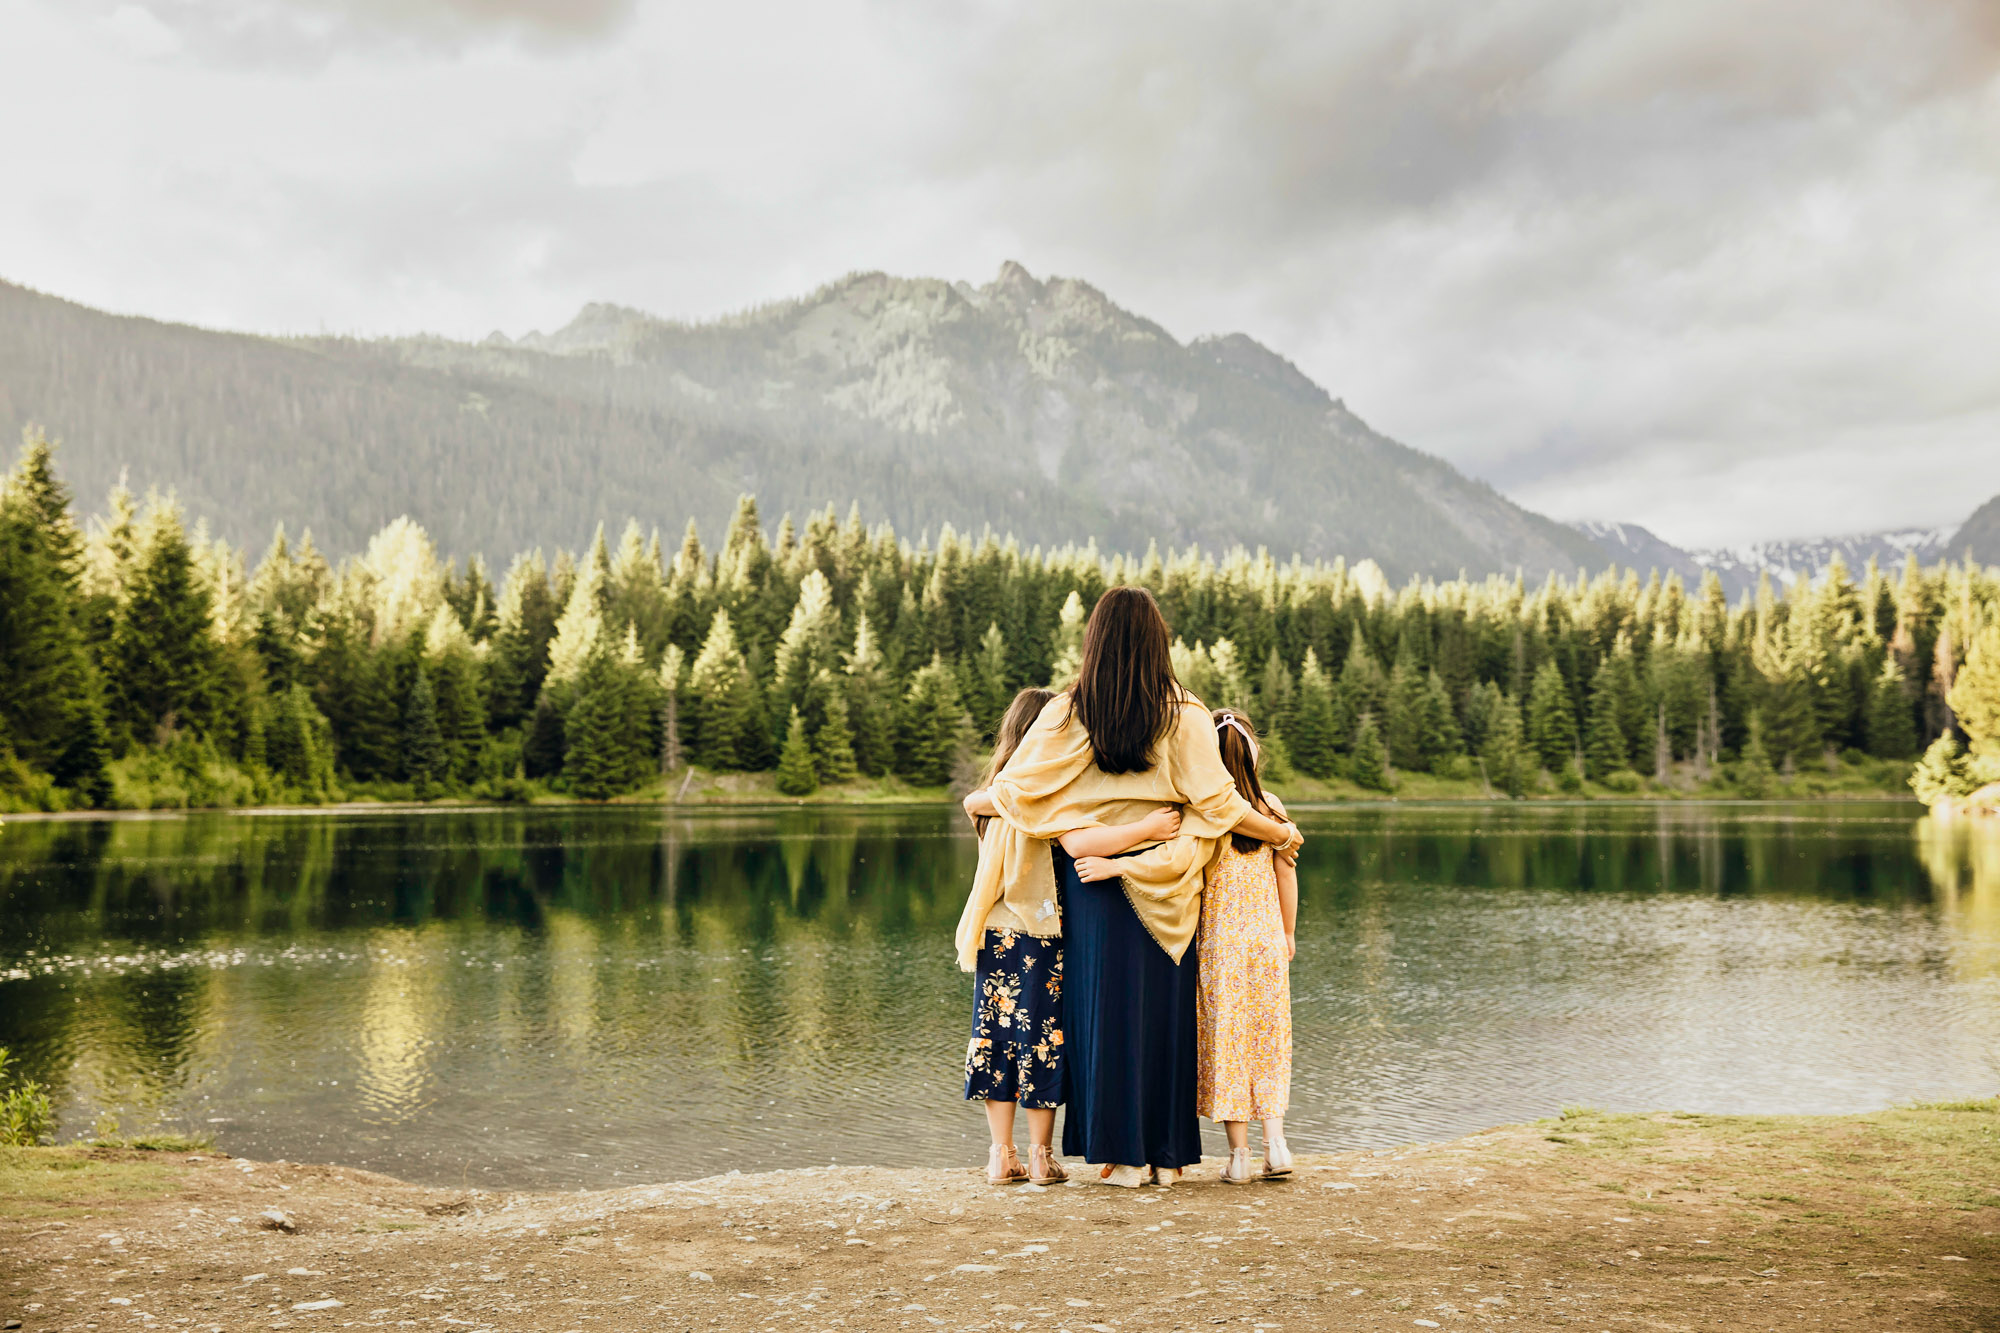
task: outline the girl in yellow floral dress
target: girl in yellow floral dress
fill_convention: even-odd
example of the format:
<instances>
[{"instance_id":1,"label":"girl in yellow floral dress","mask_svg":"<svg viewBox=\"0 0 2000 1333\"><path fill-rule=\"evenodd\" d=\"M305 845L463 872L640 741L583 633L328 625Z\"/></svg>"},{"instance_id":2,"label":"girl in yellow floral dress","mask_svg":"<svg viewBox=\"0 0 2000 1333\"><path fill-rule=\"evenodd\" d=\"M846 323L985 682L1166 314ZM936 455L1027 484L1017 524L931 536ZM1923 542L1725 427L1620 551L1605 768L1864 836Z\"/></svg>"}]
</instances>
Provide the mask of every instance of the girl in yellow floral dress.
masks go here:
<instances>
[{"instance_id":1,"label":"girl in yellow floral dress","mask_svg":"<svg viewBox=\"0 0 2000 1333\"><path fill-rule=\"evenodd\" d=\"M1248 1121L1262 1120L1266 1153L1261 1175L1268 1179L1290 1175L1293 1163L1282 1132L1291 1079L1289 963L1296 949L1297 871L1266 844L1236 833L1226 842L1206 873L1198 938L1199 978L1197 1002L1197 1110L1201 1116L1222 1122L1232 1151L1221 1177L1227 1183L1245 1183L1254 1178L1248 1143ZM1250 723L1241 713L1226 709L1213 712L1220 754L1241 795L1259 812L1282 821L1286 815L1281 801L1263 790L1257 774L1259 751Z\"/></svg>"},{"instance_id":2,"label":"girl in yellow floral dress","mask_svg":"<svg viewBox=\"0 0 2000 1333\"><path fill-rule=\"evenodd\" d=\"M1063 1046L1061 906L1052 874L1046 899L1030 904L970 897L958 929L961 963L976 974L975 1013L965 1063L965 1099L984 1102L992 1140L987 1175L992 1184L1060 1184L1068 1175L1053 1149L1054 1112L1066 1099ZM1144 844L1169 840L1179 832L1179 810L1164 805L1134 824L1080 829L1062 835L1062 846L1074 856L1115 856ZM1020 692L1002 719L986 777L988 783L1004 766L1053 694L1031 687ZM1027 1108L1031 1164L1023 1166L1013 1145L1015 1106ZM997 836L1005 831L992 818L973 814L984 858L989 824ZM984 784L967 797L968 814L983 804Z\"/></svg>"}]
</instances>

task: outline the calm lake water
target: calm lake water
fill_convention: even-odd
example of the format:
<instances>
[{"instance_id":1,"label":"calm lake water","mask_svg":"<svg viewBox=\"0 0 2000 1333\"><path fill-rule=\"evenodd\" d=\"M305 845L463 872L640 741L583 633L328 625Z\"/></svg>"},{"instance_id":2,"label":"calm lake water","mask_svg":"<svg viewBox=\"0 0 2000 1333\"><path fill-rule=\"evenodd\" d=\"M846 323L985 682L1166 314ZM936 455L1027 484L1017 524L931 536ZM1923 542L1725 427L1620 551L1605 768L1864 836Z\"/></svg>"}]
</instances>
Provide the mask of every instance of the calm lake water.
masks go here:
<instances>
[{"instance_id":1,"label":"calm lake water","mask_svg":"<svg viewBox=\"0 0 2000 1333\"><path fill-rule=\"evenodd\" d=\"M9 824L0 829L0 1041L56 1092L66 1136L115 1113L128 1131L159 1125L207 1133L236 1154L361 1165L425 1182L523 1187L596 1185L818 1163L981 1162L984 1121L959 1095L972 992L949 947L976 853L962 822L941 811L670 814L652 808L421 814L232 816ZM1831 1113L2000 1090L2000 831L1933 824L1915 806L1881 805L1367 807L1307 811L1299 953L1293 976L1297 1052L1291 1140L1303 1150L1392 1145L1554 1112L1560 1105Z\"/></svg>"}]
</instances>

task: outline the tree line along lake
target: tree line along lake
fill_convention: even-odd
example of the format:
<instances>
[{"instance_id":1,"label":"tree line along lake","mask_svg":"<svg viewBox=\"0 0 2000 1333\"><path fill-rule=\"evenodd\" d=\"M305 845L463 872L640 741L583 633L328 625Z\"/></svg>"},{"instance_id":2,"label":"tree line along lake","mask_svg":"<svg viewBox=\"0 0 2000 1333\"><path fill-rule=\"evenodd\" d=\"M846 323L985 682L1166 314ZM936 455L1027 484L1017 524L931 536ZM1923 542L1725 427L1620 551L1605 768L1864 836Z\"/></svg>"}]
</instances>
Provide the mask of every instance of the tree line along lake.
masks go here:
<instances>
[{"instance_id":1,"label":"tree line along lake","mask_svg":"<svg viewBox=\"0 0 2000 1333\"><path fill-rule=\"evenodd\" d=\"M907 536L826 510L774 529L747 495L715 548L690 524L677 547L632 523L613 541L601 529L582 551L520 551L497 578L479 557L448 558L406 517L338 561L279 529L261 556L212 538L168 497L112 493L98 519L80 519L46 440L32 434L0 497L0 809L166 808L448 797L498 801L675 793L686 765L795 797L823 788L934 795L966 770L1017 689L1069 681L1089 612L1107 587L1131 583L1153 591L1174 631L1174 669L1199 698L1254 718L1280 781L1300 779L1314 795L1805 794L1817 788L1901 792L1921 751L1925 799L1963 797L2000 770L2000 579L1977 565L1826 570L1730 603L1712 570L1698 584L1621 569L1528 581L1517 575L1392 583L1374 562L1186 549L1114 555L1091 544L1029 549L992 533Z\"/></svg>"},{"instance_id":2,"label":"tree line along lake","mask_svg":"<svg viewBox=\"0 0 2000 1333\"><path fill-rule=\"evenodd\" d=\"M0 1043L54 1092L66 1138L103 1124L203 1133L240 1155L367 1166L424 1182L514 1187L593 1185L825 1163L973 1163L982 1151L984 1121L959 1099L972 982L952 964L950 938L977 852L961 818L940 808L690 812L636 806L11 822L0 830ZM1290 1134L1300 1150L1375 1147L1445 1137L1582 1103L1620 1109L1835 1113L1920 1098L1989 1095L2000 1085L2000 829L1925 817L1914 803L1502 804L1309 809L1294 993L1297 1070Z\"/></svg>"}]
</instances>

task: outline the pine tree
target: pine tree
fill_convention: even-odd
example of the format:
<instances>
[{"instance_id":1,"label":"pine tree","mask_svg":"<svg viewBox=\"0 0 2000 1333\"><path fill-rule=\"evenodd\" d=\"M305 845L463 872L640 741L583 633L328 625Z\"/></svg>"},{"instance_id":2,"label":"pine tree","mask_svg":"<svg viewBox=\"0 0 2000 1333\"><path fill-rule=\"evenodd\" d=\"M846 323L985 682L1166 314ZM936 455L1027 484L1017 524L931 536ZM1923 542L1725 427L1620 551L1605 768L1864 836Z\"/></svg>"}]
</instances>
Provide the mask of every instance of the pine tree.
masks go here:
<instances>
[{"instance_id":1,"label":"pine tree","mask_svg":"<svg viewBox=\"0 0 2000 1333\"><path fill-rule=\"evenodd\" d=\"M1568 688L1554 662L1545 660L1534 674L1527 707L1526 728L1529 747L1542 768L1559 775L1571 761L1578 742L1576 723Z\"/></svg>"},{"instance_id":2,"label":"pine tree","mask_svg":"<svg viewBox=\"0 0 2000 1333\"><path fill-rule=\"evenodd\" d=\"M113 628L109 655L115 664L119 721L132 739L146 742L166 722L204 735L215 718L220 664L211 626L211 599L196 573L193 555L176 508L156 500L151 506L131 585Z\"/></svg>"},{"instance_id":3,"label":"pine tree","mask_svg":"<svg viewBox=\"0 0 2000 1333\"><path fill-rule=\"evenodd\" d=\"M1987 625L1972 637L1963 664L1957 672L1947 698L1950 708L1970 741L1970 752L1976 756L2000 758L2000 621Z\"/></svg>"},{"instance_id":4,"label":"pine tree","mask_svg":"<svg viewBox=\"0 0 2000 1333\"><path fill-rule=\"evenodd\" d=\"M1775 775L1763 737L1762 716L1754 711L1750 716L1738 779L1738 786L1746 797L1757 800L1768 794Z\"/></svg>"},{"instance_id":5,"label":"pine tree","mask_svg":"<svg viewBox=\"0 0 2000 1333\"><path fill-rule=\"evenodd\" d=\"M1618 696L1618 684L1611 665L1613 659L1607 658L1595 674L1590 699L1589 718L1584 741L1586 772L1591 779L1601 782L1611 774L1627 768L1630 756L1625 733L1621 724L1621 701Z\"/></svg>"},{"instance_id":6,"label":"pine tree","mask_svg":"<svg viewBox=\"0 0 2000 1333\"><path fill-rule=\"evenodd\" d=\"M561 772L571 793L589 800L605 800L633 785L635 762L633 737L638 734L631 726L626 672L620 661L603 650L589 655L576 679L575 696L563 724L567 745Z\"/></svg>"},{"instance_id":7,"label":"pine tree","mask_svg":"<svg viewBox=\"0 0 2000 1333\"><path fill-rule=\"evenodd\" d=\"M1428 672L1418 704L1418 749L1422 767L1434 773L1444 772L1455 758L1463 752L1462 736L1440 673L1434 668Z\"/></svg>"},{"instance_id":8,"label":"pine tree","mask_svg":"<svg viewBox=\"0 0 2000 1333\"><path fill-rule=\"evenodd\" d=\"M417 800L428 800L441 784L450 779L450 761L438 720L434 690L428 673L419 667L403 713L403 767Z\"/></svg>"},{"instance_id":9,"label":"pine tree","mask_svg":"<svg viewBox=\"0 0 2000 1333\"><path fill-rule=\"evenodd\" d=\"M44 768L58 785L72 789L88 804L103 805L109 800L109 741L99 678L84 638L84 606L76 581L73 530L68 525L67 496L32 452L0 491L0 735L18 760Z\"/></svg>"},{"instance_id":10,"label":"pine tree","mask_svg":"<svg viewBox=\"0 0 2000 1333\"><path fill-rule=\"evenodd\" d=\"M545 691L536 703L523 746L523 764L525 775L530 778L552 777L562 772L568 745L563 712L549 692Z\"/></svg>"},{"instance_id":11,"label":"pine tree","mask_svg":"<svg viewBox=\"0 0 2000 1333\"><path fill-rule=\"evenodd\" d=\"M1072 588L1060 609L1053 645L1054 656L1048 688L1060 691L1073 684L1080 669L1085 613L1079 593Z\"/></svg>"},{"instance_id":12,"label":"pine tree","mask_svg":"<svg viewBox=\"0 0 2000 1333\"><path fill-rule=\"evenodd\" d=\"M865 774L876 777L887 775L895 764L894 724L882 655L877 647L866 611L858 619L855 644L850 656L847 703L856 765Z\"/></svg>"},{"instance_id":13,"label":"pine tree","mask_svg":"<svg viewBox=\"0 0 2000 1333\"><path fill-rule=\"evenodd\" d=\"M810 728L814 766L823 784L836 785L853 781L859 774L845 694L829 673L822 671L809 692L809 700L816 705L819 713L816 726Z\"/></svg>"},{"instance_id":14,"label":"pine tree","mask_svg":"<svg viewBox=\"0 0 2000 1333\"><path fill-rule=\"evenodd\" d=\"M1390 675L1383 731L1389 762L1398 769L1417 770L1425 768L1423 745L1424 708L1427 680L1416 664L1415 654L1406 643Z\"/></svg>"},{"instance_id":15,"label":"pine tree","mask_svg":"<svg viewBox=\"0 0 2000 1333\"><path fill-rule=\"evenodd\" d=\"M943 786L951 780L953 763L961 744L963 710L953 674L940 658L936 656L914 675L904 701L899 727L898 770L918 786Z\"/></svg>"},{"instance_id":16,"label":"pine tree","mask_svg":"<svg viewBox=\"0 0 2000 1333\"><path fill-rule=\"evenodd\" d=\"M1808 759L1820 748L1821 740L1813 704L1813 689L1810 679L1801 667L1793 667L1785 671L1770 687L1762 719L1763 727L1762 742L1788 774L1801 761Z\"/></svg>"},{"instance_id":17,"label":"pine tree","mask_svg":"<svg viewBox=\"0 0 2000 1333\"><path fill-rule=\"evenodd\" d=\"M692 705L689 716L693 762L710 769L736 769L746 748L744 730L757 719L747 715L756 712L746 664L736 641L733 625L727 609L716 609L706 640L691 669L689 687Z\"/></svg>"},{"instance_id":18,"label":"pine tree","mask_svg":"<svg viewBox=\"0 0 2000 1333\"><path fill-rule=\"evenodd\" d=\"M1332 776L1337 766L1337 757L1332 687L1313 649L1308 648L1302 666L1298 690L1296 713L1290 740L1291 757L1295 766L1309 776L1324 779Z\"/></svg>"},{"instance_id":19,"label":"pine tree","mask_svg":"<svg viewBox=\"0 0 2000 1333\"><path fill-rule=\"evenodd\" d=\"M1894 653L1884 655L1881 671L1874 681L1870 697L1867 731L1868 751L1877 757L1906 759L1917 751L1917 740L1914 705L1904 676Z\"/></svg>"},{"instance_id":20,"label":"pine tree","mask_svg":"<svg viewBox=\"0 0 2000 1333\"><path fill-rule=\"evenodd\" d=\"M1351 748L1353 738L1357 736L1360 718L1365 714L1381 717L1389 701L1387 681L1361 635L1354 634L1334 694L1334 729L1343 750Z\"/></svg>"},{"instance_id":21,"label":"pine tree","mask_svg":"<svg viewBox=\"0 0 2000 1333\"><path fill-rule=\"evenodd\" d=\"M1350 775L1356 784L1370 790L1389 791L1393 786L1388 772L1387 753L1372 714L1363 713L1358 723L1349 764Z\"/></svg>"},{"instance_id":22,"label":"pine tree","mask_svg":"<svg viewBox=\"0 0 2000 1333\"><path fill-rule=\"evenodd\" d=\"M1482 755L1488 781L1511 798L1519 799L1526 794L1533 779L1536 760L1526 744L1520 709L1513 699L1503 695L1491 710Z\"/></svg>"},{"instance_id":23,"label":"pine tree","mask_svg":"<svg viewBox=\"0 0 2000 1333\"><path fill-rule=\"evenodd\" d=\"M818 790L819 781L803 718L797 708L793 708L789 716L784 744L779 758L776 776L776 785L779 792L791 796L807 796Z\"/></svg>"},{"instance_id":24,"label":"pine tree","mask_svg":"<svg viewBox=\"0 0 2000 1333\"><path fill-rule=\"evenodd\" d=\"M1275 644L1267 654L1260 685L1257 714L1269 734L1282 739L1289 756L1296 761L1296 755L1290 755L1291 741L1297 726L1297 687Z\"/></svg>"},{"instance_id":25,"label":"pine tree","mask_svg":"<svg viewBox=\"0 0 2000 1333\"><path fill-rule=\"evenodd\" d=\"M1008 657L1006 641L997 623L990 623L980 641L978 652L970 659L972 687L968 694L975 727L982 737L991 737L1013 695L1008 688Z\"/></svg>"}]
</instances>

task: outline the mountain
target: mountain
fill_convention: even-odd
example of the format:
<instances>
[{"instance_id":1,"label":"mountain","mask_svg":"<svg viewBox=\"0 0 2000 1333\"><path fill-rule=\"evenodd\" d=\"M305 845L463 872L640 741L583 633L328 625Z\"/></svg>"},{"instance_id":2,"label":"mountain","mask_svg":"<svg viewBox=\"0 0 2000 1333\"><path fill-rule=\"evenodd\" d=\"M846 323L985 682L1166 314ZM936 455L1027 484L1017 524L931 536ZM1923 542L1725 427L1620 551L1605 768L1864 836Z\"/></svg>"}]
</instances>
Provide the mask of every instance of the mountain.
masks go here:
<instances>
[{"instance_id":1,"label":"mountain","mask_svg":"<svg viewBox=\"0 0 2000 1333\"><path fill-rule=\"evenodd\" d=\"M2000 565L2000 497L1994 497L1963 524L1931 529L1899 529L1838 537L1753 543L1742 546L1687 550L1672 545L1639 525L1585 521L1570 525L1596 542L1605 560L1642 569L1677 570L1691 587L1707 569L1715 571L1731 599L1754 590L1761 576L1768 573L1779 590L1801 577L1818 574L1838 553L1851 571L1858 573L1872 558L1885 568L1899 566L1911 554L1925 565L1970 557L1983 563Z\"/></svg>"},{"instance_id":2,"label":"mountain","mask_svg":"<svg viewBox=\"0 0 2000 1333\"><path fill-rule=\"evenodd\" d=\"M558 332L467 343L438 339L274 339L111 315L0 283L0 429L37 421L64 441L60 464L89 507L122 472L135 488L171 487L223 536L261 547L276 522L311 528L323 549L346 553L395 516L409 512L449 550L501 555L529 544L578 544L596 522L633 516L674 533L690 513L715 537L741 491L755 492L767 517L850 503L912 535L946 524L1051 544L1093 537L1104 547L1265 545L1282 556L1373 558L1392 576L1554 570L1567 575L1601 557L1588 537L1523 509L1440 460L1380 436L1290 362L1241 333L1183 343L1079 280L1038 280L1011 262L986 286L865 273L736 317L691 325L612 305L591 305Z\"/></svg>"},{"instance_id":3,"label":"mountain","mask_svg":"<svg viewBox=\"0 0 2000 1333\"><path fill-rule=\"evenodd\" d=\"M1969 557L1983 564L2000 566L2000 496L1995 496L1980 507L1959 527L1949 542L1954 558Z\"/></svg>"}]
</instances>

